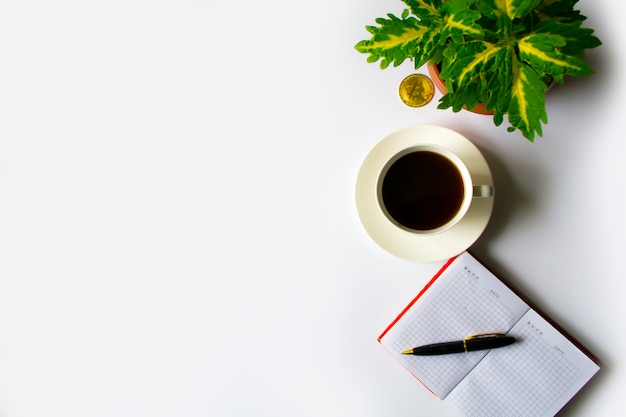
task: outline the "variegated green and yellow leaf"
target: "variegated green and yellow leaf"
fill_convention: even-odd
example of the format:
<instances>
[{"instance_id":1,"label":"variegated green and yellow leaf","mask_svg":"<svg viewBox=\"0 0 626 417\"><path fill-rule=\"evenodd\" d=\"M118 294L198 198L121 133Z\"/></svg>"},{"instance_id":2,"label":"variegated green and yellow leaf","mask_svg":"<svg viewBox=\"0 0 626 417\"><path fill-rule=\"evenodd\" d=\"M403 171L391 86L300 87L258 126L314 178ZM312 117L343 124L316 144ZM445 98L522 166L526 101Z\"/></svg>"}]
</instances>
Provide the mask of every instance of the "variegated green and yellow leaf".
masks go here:
<instances>
[{"instance_id":1,"label":"variegated green and yellow leaf","mask_svg":"<svg viewBox=\"0 0 626 417\"><path fill-rule=\"evenodd\" d=\"M450 48L445 52L446 58L446 65L440 76L445 80L455 80L451 86L453 91L464 88L468 85L474 77L487 70L489 62L502 46L479 40L462 43Z\"/></svg>"},{"instance_id":2,"label":"variegated green and yellow leaf","mask_svg":"<svg viewBox=\"0 0 626 417\"><path fill-rule=\"evenodd\" d=\"M550 19L554 19L560 22L566 23L569 22L580 22L585 19L578 10L573 7L579 0L544 0L532 11L535 17L542 21Z\"/></svg>"},{"instance_id":3,"label":"variegated green and yellow leaf","mask_svg":"<svg viewBox=\"0 0 626 417\"><path fill-rule=\"evenodd\" d=\"M491 64L491 74L487 89L489 93L485 102L488 110L494 110L494 121L496 125L500 125L503 120L503 115L507 112L510 98L509 91L513 81L513 62L514 48L510 46L506 46L498 49Z\"/></svg>"},{"instance_id":4,"label":"variegated green and yellow leaf","mask_svg":"<svg viewBox=\"0 0 626 417\"><path fill-rule=\"evenodd\" d=\"M381 59L380 67L384 69L391 64L398 66L407 59L412 59L423 64L428 58L436 42L437 38L428 27L423 25L420 21L412 17L402 19L390 14L388 19L380 18L376 20L379 26L368 26L367 29L372 35L371 39L359 41L354 48L361 53L369 54L368 62L375 62Z\"/></svg>"},{"instance_id":5,"label":"variegated green and yellow leaf","mask_svg":"<svg viewBox=\"0 0 626 417\"><path fill-rule=\"evenodd\" d=\"M548 19L537 24L533 29L533 33L538 33L547 34L562 40L563 44L559 47L559 51L564 54L580 57L584 56L584 50L594 48L601 44L600 40L593 35L593 29L582 28L580 21L569 23L562 23L555 19Z\"/></svg>"},{"instance_id":6,"label":"variegated green and yellow leaf","mask_svg":"<svg viewBox=\"0 0 626 417\"><path fill-rule=\"evenodd\" d=\"M564 47L568 44L565 39L559 35L555 35L544 33L539 33L526 36L519 40L518 45L520 59L527 62L539 72L543 74L549 74L559 77L563 75L581 76L593 74L593 70L582 60L574 56L564 54L560 52L560 47Z\"/></svg>"},{"instance_id":7,"label":"variegated green and yellow leaf","mask_svg":"<svg viewBox=\"0 0 626 417\"><path fill-rule=\"evenodd\" d=\"M439 108L445 108L452 107L453 111L459 111L464 107L472 110L479 102L488 103L490 99L490 91L489 86L494 83L493 77L498 70L494 63L501 46L482 41L472 41L460 44L446 50L443 70L440 76L445 80L448 93L440 102Z\"/></svg>"},{"instance_id":8,"label":"variegated green and yellow leaf","mask_svg":"<svg viewBox=\"0 0 626 417\"><path fill-rule=\"evenodd\" d=\"M481 15L478 11L470 9L467 6L461 5L465 2L450 2L444 4L448 9L443 22L442 35L445 38L450 38L455 42L462 42L472 38L481 37L483 34L483 29L476 21L480 19Z\"/></svg>"},{"instance_id":9,"label":"variegated green and yellow leaf","mask_svg":"<svg viewBox=\"0 0 626 417\"><path fill-rule=\"evenodd\" d=\"M495 4L497 8L507 14L507 15L511 20L522 17L526 15L535 7L540 4L542 0L495 0Z\"/></svg>"},{"instance_id":10,"label":"variegated green and yellow leaf","mask_svg":"<svg viewBox=\"0 0 626 417\"><path fill-rule=\"evenodd\" d=\"M438 21L441 19L441 14L442 0L402 0L410 9L413 14L418 17L421 21L425 22Z\"/></svg>"},{"instance_id":11,"label":"variegated green and yellow leaf","mask_svg":"<svg viewBox=\"0 0 626 417\"><path fill-rule=\"evenodd\" d=\"M542 129L541 122L547 123L547 114L545 108L545 92L547 87L542 81L539 75L531 67L521 62L520 65L514 66L513 76L513 80L510 91L510 99L508 105L508 119L513 129L519 129L528 140L533 141L535 133L542 137Z\"/></svg>"}]
</instances>

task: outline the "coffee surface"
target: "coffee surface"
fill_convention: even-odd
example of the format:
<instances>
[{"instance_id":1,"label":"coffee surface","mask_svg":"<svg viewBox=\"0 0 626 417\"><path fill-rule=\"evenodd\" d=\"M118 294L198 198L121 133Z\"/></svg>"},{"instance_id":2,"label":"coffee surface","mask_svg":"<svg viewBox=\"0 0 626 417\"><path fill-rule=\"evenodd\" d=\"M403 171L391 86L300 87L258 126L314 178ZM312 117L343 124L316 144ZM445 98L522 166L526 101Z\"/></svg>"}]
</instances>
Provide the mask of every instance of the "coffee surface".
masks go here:
<instances>
[{"instance_id":1,"label":"coffee surface","mask_svg":"<svg viewBox=\"0 0 626 417\"><path fill-rule=\"evenodd\" d=\"M464 198L464 186L461 174L452 161L439 153L428 151L415 151L402 156L390 166L383 179L381 192L382 196L382 202L389 216L399 224L407 228L420 231L426 231L438 228L449 222L457 213L460 209Z\"/></svg>"}]
</instances>

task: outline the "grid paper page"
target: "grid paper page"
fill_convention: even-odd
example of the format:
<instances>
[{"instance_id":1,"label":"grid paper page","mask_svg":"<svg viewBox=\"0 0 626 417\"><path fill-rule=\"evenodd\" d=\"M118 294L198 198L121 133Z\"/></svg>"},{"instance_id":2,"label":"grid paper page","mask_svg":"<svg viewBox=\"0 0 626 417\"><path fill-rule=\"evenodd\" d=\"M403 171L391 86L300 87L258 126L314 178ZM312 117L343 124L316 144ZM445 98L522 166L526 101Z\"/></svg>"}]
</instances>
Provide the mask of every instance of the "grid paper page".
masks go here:
<instances>
[{"instance_id":1,"label":"grid paper page","mask_svg":"<svg viewBox=\"0 0 626 417\"><path fill-rule=\"evenodd\" d=\"M466 262L459 262L454 264L433 285L414 307L381 343L389 348L399 361L439 397L444 398L475 365L486 355L488 351L479 351L454 355L424 356L400 355L402 351L413 347L431 343L460 340L469 335L500 332L505 333L514 325L529 307L516 296L504 296L505 291L511 291L496 280L489 279L490 275L479 264L473 265ZM461 257L460 261L467 260Z\"/></svg>"},{"instance_id":2,"label":"grid paper page","mask_svg":"<svg viewBox=\"0 0 626 417\"><path fill-rule=\"evenodd\" d=\"M494 349L484 360L450 396L449 400L451 404L461 415L469 417L531 417L554 416L599 368L534 311L530 311L509 333L517 339L516 343L505 349Z\"/></svg>"}]
</instances>

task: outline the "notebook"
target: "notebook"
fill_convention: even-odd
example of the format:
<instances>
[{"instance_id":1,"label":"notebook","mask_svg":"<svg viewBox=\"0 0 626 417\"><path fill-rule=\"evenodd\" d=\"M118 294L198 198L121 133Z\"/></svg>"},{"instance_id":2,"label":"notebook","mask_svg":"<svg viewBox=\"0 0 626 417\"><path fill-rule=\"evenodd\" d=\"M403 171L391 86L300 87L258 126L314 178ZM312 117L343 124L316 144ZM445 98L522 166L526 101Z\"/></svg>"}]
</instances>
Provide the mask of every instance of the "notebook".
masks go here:
<instances>
[{"instance_id":1,"label":"notebook","mask_svg":"<svg viewBox=\"0 0 626 417\"><path fill-rule=\"evenodd\" d=\"M449 260L416 297L382 333L377 340L391 355L435 395L440 398L461 416L488 417L513 417L554 416L599 370L598 364L565 334L550 323L469 253L464 253ZM495 349L433 356L402 355L402 351L426 344L462 340L469 335L506 333L516 338L516 342L509 346Z\"/></svg>"}]
</instances>

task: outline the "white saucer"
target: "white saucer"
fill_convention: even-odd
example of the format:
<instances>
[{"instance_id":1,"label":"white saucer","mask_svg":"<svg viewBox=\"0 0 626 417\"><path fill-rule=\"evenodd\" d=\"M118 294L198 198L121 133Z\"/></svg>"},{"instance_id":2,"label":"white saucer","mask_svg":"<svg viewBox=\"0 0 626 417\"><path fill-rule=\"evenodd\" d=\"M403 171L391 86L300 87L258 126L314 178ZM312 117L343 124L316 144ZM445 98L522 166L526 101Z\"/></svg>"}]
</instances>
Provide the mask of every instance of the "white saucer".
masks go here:
<instances>
[{"instance_id":1,"label":"white saucer","mask_svg":"<svg viewBox=\"0 0 626 417\"><path fill-rule=\"evenodd\" d=\"M432 262L450 258L468 249L480 236L487 225L491 215L494 198L474 198L466 215L456 225L440 233L425 235L410 232L395 225L388 219L379 206L376 189L380 173L388 161L402 150L421 144L434 144L448 148L464 162L470 172L474 185L493 185L493 179L488 164L476 146L466 138L453 130L433 125L416 125L394 132L379 142L365 158L358 174L356 186L356 205L361 222L369 235L382 248L399 257L418 262Z\"/></svg>"}]
</instances>

